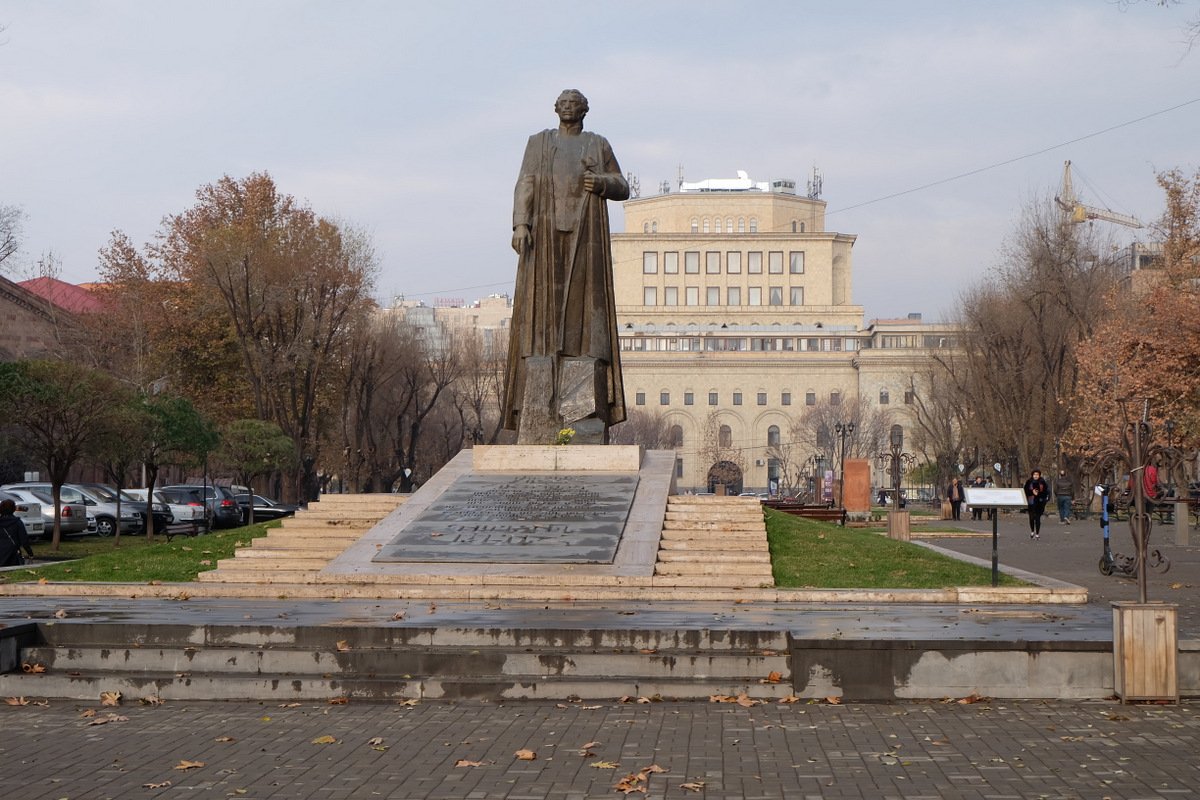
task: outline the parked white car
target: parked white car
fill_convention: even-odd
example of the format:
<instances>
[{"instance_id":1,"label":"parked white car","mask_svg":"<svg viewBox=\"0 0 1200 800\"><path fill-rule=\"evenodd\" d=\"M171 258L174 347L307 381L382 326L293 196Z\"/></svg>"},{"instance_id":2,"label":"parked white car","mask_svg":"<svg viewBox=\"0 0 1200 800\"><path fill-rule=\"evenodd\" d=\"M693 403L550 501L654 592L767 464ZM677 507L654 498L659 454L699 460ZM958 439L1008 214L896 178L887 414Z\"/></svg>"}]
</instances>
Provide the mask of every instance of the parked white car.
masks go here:
<instances>
[{"instance_id":1,"label":"parked white car","mask_svg":"<svg viewBox=\"0 0 1200 800\"><path fill-rule=\"evenodd\" d=\"M45 522L40 503L26 500L11 492L0 491L0 500L8 499L13 501L16 505L15 515L23 521L28 536L32 539L42 539L45 535Z\"/></svg>"},{"instance_id":2,"label":"parked white car","mask_svg":"<svg viewBox=\"0 0 1200 800\"><path fill-rule=\"evenodd\" d=\"M205 526L205 507L200 504L194 505L172 502L159 490L154 491L154 504L156 509L160 504L168 508L174 519L171 527L186 525L197 531L203 530ZM147 488L125 489L123 493L144 505L146 501Z\"/></svg>"}]
</instances>

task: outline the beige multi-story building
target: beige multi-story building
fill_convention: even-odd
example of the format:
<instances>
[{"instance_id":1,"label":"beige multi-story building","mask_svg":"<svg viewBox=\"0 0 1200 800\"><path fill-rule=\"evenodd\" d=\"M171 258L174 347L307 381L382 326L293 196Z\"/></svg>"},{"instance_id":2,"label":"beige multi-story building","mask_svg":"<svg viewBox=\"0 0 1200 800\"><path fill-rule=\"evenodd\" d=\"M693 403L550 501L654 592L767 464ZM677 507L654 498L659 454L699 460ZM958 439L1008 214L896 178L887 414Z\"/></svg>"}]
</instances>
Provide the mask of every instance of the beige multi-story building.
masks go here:
<instances>
[{"instance_id":1,"label":"beige multi-story building","mask_svg":"<svg viewBox=\"0 0 1200 800\"><path fill-rule=\"evenodd\" d=\"M756 183L740 172L737 179L681 183L680 191L625 201L626 232L612 235L616 300L627 407L663 414L679 454L677 473L680 488L704 491L721 481L729 490L768 490L779 467L769 452L807 407L859 398L901 408L912 401L912 379L928 362L930 350L955 346L951 326L923 324L919 315L864 324L863 309L852 301L852 251L855 235L825 230L825 201L796 195L792 180ZM733 480L729 464L708 463L722 450L740 453ZM909 415L900 413L895 420L906 427Z\"/></svg>"}]
</instances>

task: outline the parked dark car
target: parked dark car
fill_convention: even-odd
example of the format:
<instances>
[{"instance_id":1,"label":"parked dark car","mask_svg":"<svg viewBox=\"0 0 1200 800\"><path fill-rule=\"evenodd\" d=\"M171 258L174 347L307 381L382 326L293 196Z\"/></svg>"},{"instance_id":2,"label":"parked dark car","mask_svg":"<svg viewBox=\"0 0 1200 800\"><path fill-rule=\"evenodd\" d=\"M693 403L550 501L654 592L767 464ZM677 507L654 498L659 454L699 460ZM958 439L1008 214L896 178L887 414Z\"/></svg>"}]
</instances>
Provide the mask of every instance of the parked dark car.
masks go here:
<instances>
[{"instance_id":1,"label":"parked dark car","mask_svg":"<svg viewBox=\"0 0 1200 800\"><path fill-rule=\"evenodd\" d=\"M162 487L164 494L173 502L179 502L175 497L181 497L180 491L186 492L191 501L201 501L206 505L213 527L239 527L242 523L242 512L232 492L226 487L210 485L206 487L200 484L181 484Z\"/></svg>"},{"instance_id":2,"label":"parked dark car","mask_svg":"<svg viewBox=\"0 0 1200 800\"><path fill-rule=\"evenodd\" d=\"M249 508L252 497L254 511L253 518L254 522L262 522L293 515L297 509L296 505L280 503L260 495L238 494L235 498L242 510L242 516L243 524L249 524L250 520Z\"/></svg>"}]
</instances>

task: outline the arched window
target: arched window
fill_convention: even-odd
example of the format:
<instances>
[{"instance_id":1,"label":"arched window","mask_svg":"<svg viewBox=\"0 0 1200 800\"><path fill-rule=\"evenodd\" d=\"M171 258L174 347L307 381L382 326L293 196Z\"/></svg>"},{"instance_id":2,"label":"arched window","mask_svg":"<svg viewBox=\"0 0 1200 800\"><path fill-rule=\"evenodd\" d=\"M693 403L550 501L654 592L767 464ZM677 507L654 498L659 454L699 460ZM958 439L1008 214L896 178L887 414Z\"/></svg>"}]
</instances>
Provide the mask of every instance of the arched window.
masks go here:
<instances>
[{"instance_id":1,"label":"arched window","mask_svg":"<svg viewBox=\"0 0 1200 800\"><path fill-rule=\"evenodd\" d=\"M775 425L770 425L767 431L767 447L778 447L780 444L780 431L779 427Z\"/></svg>"},{"instance_id":2,"label":"arched window","mask_svg":"<svg viewBox=\"0 0 1200 800\"><path fill-rule=\"evenodd\" d=\"M657 222L656 220L651 223L651 232L656 233L658 232L658 227Z\"/></svg>"},{"instance_id":3,"label":"arched window","mask_svg":"<svg viewBox=\"0 0 1200 800\"><path fill-rule=\"evenodd\" d=\"M690 221L690 229L692 234L698 233L699 223L697 218L693 217Z\"/></svg>"},{"instance_id":4,"label":"arched window","mask_svg":"<svg viewBox=\"0 0 1200 800\"><path fill-rule=\"evenodd\" d=\"M796 220L792 220L791 223L791 231L794 233L798 232L798 224Z\"/></svg>"},{"instance_id":5,"label":"arched window","mask_svg":"<svg viewBox=\"0 0 1200 800\"><path fill-rule=\"evenodd\" d=\"M726 219L726 223L725 225L727 233L733 233L734 231L733 222L733 218L731 217Z\"/></svg>"},{"instance_id":6,"label":"arched window","mask_svg":"<svg viewBox=\"0 0 1200 800\"><path fill-rule=\"evenodd\" d=\"M650 229L650 225L649 222L644 222L643 225L643 231L644 233L648 233Z\"/></svg>"},{"instance_id":7,"label":"arched window","mask_svg":"<svg viewBox=\"0 0 1200 800\"><path fill-rule=\"evenodd\" d=\"M708 218L704 218L702 223L703 233L708 234L710 231L710 221Z\"/></svg>"},{"instance_id":8,"label":"arched window","mask_svg":"<svg viewBox=\"0 0 1200 800\"><path fill-rule=\"evenodd\" d=\"M804 233L806 230L804 221L799 224L799 232Z\"/></svg>"},{"instance_id":9,"label":"arched window","mask_svg":"<svg viewBox=\"0 0 1200 800\"><path fill-rule=\"evenodd\" d=\"M750 220L750 233L758 233L758 223L757 219L752 217Z\"/></svg>"},{"instance_id":10,"label":"arched window","mask_svg":"<svg viewBox=\"0 0 1200 800\"><path fill-rule=\"evenodd\" d=\"M722 233L723 231L721 218L717 217L714 221L714 233Z\"/></svg>"},{"instance_id":11,"label":"arched window","mask_svg":"<svg viewBox=\"0 0 1200 800\"><path fill-rule=\"evenodd\" d=\"M684 442L682 427L679 425L674 425L669 429L668 440L668 446L674 449L682 448Z\"/></svg>"},{"instance_id":12,"label":"arched window","mask_svg":"<svg viewBox=\"0 0 1200 800\"><path fill-rule=\"evenodd\" d=\"M745 217L739 217L738 222L738 233L746 233Z\"/></svg>"},{"instance_id":13,"label":"arched window","mask_svg":"<svg viewBox=\"0 0 1200 800\"><path fill-rule=\"evenodd\" d=\"M719 431L719 447L724 448L732 448L732 431L729 425L721 425Z\"/></svg>"}]
</instances>

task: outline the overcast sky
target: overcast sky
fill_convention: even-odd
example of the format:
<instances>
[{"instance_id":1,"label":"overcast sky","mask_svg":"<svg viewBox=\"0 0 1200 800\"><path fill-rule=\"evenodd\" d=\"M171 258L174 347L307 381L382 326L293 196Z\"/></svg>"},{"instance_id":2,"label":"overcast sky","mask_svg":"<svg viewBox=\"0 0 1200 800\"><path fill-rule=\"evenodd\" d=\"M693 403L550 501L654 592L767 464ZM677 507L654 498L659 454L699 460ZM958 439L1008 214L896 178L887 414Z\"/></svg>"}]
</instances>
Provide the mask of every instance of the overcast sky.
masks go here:
<instances>
[{"instance_id":1,"label":"overcast sky","mask_svg":"<svg viewBox=\"0 0 1200 800\"><path fill-rule=\"evenodd\" d=\"M1183 26L1200 12L1195 0L1173 7L1110 0L806 2L401 2L109 1L0 0L0 180L0 203L25 209L25 262L51 250L62 259L62 278L76 283L96 278L98 251L118 228L142 243L153 237L163 216L187 209L202 184L266 170L283 191L372 233L380 258L379 296L474 298L510 290L516 259L510 248L512 188L527 135L555 124L552 103L561 88L579 87L591 100L586 126L608 137L624 171L638 175L645 196L682 169L690 181L747 171L756 180L791 176L802 188L815 164L823 172L828 229L855 234L853 298L872 319L922 311L928 320L953 315L956 296L994 265L1025 204L1057 191L1065 158L1073 160L1081 200L1151 220L1162 212L1155 172L1177 166L1193 173L1200 158L1200 47L1188 54ZM1012 163L915 191L910 191L1012 159ZM620 207L611 205L616 230L623 228Z\"/></svg>"}]
</instances>

